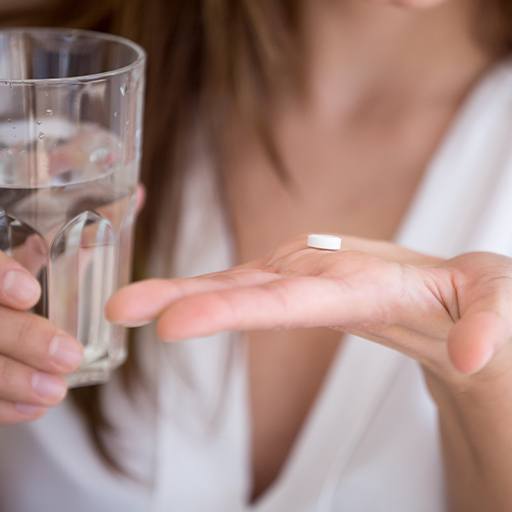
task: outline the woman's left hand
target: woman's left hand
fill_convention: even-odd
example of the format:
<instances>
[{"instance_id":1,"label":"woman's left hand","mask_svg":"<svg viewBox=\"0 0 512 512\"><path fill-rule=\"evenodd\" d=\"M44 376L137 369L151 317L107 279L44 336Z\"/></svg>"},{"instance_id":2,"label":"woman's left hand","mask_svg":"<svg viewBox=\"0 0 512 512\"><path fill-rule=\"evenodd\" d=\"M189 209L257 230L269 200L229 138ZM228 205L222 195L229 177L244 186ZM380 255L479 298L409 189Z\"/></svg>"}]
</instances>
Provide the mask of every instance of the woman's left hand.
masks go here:
<instances>
[{"instance_id":1,"label":"woman's left hand","mask_svg":"<svg viewBox=\"0 0 512 512\"><path fill-rule=\"evenodd\" d=\"M117 292L107 305L107 315L112 322L131 326L156 320L158 336L167 341L208 335L225 330L245 330L312 327L330 327L361 336L393 348L416 359L427 369L444 378L460 381L475 373L489 377L501 374L512 367L512 259L492 253L470 253L446 260L420 254L386 242L344 237L342 250L334 252L307 248L304 236L281 247L268 257L222 272L190 278L165 280L152 279L133 284Z\"/></svg>"}]
</instances>

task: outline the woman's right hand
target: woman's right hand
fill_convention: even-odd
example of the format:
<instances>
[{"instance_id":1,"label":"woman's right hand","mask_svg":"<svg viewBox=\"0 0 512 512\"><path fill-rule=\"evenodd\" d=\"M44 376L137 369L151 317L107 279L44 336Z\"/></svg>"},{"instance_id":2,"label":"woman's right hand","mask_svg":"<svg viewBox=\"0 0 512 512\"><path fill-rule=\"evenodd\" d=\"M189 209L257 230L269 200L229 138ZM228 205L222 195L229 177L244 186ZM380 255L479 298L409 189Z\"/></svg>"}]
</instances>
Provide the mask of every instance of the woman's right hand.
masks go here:
<instances>
[{"instance_id":1,"label":"woman's right hand","mask_svg":"<svg viewBox=\"0 0 512 512\"><path fill-rule=\"evenodd\" d=\"M36 419L43 415L48 407L58 404L66 395L67 385L63 375L77 369L83 356L83 349L81 344L69 335L59 330L46 319L28 312L38 301L41 291L37 280L23 266L0 251L0 424L15 423Z\"/></svg>"}]
</instances>

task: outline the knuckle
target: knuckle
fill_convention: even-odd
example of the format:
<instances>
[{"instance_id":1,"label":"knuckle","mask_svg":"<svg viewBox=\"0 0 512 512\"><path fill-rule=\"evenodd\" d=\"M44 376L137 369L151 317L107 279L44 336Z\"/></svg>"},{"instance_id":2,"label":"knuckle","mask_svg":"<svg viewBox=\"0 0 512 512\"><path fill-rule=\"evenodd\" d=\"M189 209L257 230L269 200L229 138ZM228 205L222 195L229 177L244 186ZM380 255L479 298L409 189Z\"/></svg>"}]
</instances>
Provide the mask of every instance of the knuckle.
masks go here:
<instances>
[{"instance_id":1,"label":"knuckle","mask_svg":"<svg viewBox=\"0 0 512 512\"><path fill-rule=\"evenodd\" d=\"M35 329L35 317L28 315L22 315L16 333L15 338L15 342L19 345L24 345L28 339L30 339Z\"/></svg>"},{"instance_id":2,"label":"knuckle","mask_svg":"<svg viewBox=\"0 0 512 512\"><path fill-rule=\"evenodd\" d=\"M15 373L14 366L10 360L4 357L0 357L0 390L5 390L13 385L15 378Z\"/></svg>"},{"instance_id":3,"label":"knuckle","mask_svg":"<svg viewBox=\"0 0 512 512\"><path fill-rule=\"evenodd\" d=\"M36 340L36 343L31 343L41 350L45 349L45 354L51 341L56 332L56 328L50 328L47 321L44 319L35 315L30 315L24 314L21 319L18 329L15 336L15 342L21 347L27 346L28 343Z\"/></svg>"}]
</instances>

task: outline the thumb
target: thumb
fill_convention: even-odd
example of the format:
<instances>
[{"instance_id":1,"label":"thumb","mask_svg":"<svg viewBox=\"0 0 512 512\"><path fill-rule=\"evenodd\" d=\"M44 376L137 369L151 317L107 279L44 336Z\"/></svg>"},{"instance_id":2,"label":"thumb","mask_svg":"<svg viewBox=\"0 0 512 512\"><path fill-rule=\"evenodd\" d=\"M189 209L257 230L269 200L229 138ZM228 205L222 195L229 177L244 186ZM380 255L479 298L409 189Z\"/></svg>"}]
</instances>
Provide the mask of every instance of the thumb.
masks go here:
<instances>
[{"instance_id":1,"label":"thumb","mask_svg":"<svg viewBox=\"0 0 512 512\"><path fill-rule=\"evenodd\" d=\"M452 328L448 336L448 351L450 359L456 369L466 374L474 374L485 368L510 341L512 336L512 259L502 255L482 252L465 254L452 260L456 272L452 275L453 291L459 314L459 319Z\"/></svg>"},{"instance_id":2,"label":"thumb","mask_svg":"<svg viewBox=\"0 0 512 512\"><path fill-rule=\"evenodd\" d=\"M511 326L496 309L482 309L466 314L454 325L449 334L448 341L448 353L451 361L455 368L465 374L473 374L483 369L493 358L496 353L505 345L511 334Z\"/></svg>"}]
</instances>

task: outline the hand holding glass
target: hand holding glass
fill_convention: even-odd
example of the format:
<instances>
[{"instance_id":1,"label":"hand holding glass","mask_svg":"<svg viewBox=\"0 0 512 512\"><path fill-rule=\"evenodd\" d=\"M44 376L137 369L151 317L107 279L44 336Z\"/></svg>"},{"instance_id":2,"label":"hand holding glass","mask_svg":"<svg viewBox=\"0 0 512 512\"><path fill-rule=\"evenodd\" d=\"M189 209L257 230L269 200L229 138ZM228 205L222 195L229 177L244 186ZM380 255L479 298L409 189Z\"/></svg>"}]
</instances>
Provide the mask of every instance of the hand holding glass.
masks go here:
<instances>
[{"instance_id":1,"label":"hand holding glass","mask_svg":"<svg viewBox=\"0 0 512 512\"><path fill-rule=\"evenodd\" d=\"M129 282L133 225L135 214L135 196L139 167L144 77L144 53L140 47L122 38L85 31L57 29L13 29L0 32L0 249L26 267L40 282L43 296L33 310L79 340L85 348L83 365L69 380L71 386L97 383L107 380L112 369L120 365L126 357L125 330L107 323L104 314L104 304L115 290Z\"/></svg>"}]
</instances>

